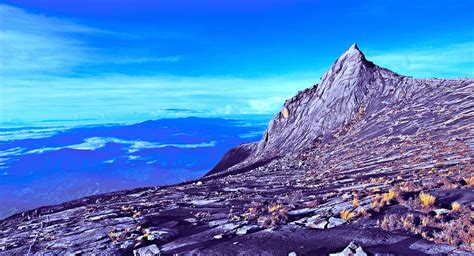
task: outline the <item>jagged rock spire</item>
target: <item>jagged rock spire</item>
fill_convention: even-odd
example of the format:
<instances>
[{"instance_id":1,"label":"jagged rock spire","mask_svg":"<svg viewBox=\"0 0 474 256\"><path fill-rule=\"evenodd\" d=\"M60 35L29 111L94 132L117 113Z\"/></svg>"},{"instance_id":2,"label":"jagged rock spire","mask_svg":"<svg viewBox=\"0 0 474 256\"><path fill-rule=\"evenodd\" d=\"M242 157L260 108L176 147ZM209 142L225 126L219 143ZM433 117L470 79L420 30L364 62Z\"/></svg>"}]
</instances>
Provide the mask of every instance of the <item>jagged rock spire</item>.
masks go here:
<instances>
[{"instance_id":1,"label":"jagged rock spire","mask_svg":"<svg viewBox=\"0 0 474 256\"><path fill-rule=\"evenodd\" d=\"M272 154L299 149L311 144L318 139L329 135L340 126L349 122L353 117L364 105L369 92L369 87L373 77L378 68L371 62L367 61L365 57L356 44L353 44L342 54L323 76L318 86L310 90L306 90L299 94L295 100L288 101L283 108L284 114L279 114L271 121L265 134L257 149L257 154Z\"/></svg>"},{"instance_id":2,"label":"jagged rock spire","mask_svg":"<svg viewBox=\"0 0 474 256\"><path fill-rule=\"evenodd\" d=\"M359 50L358 46L355 43L341 55L331 67L322 77L321 84L331 77L334 77L328 82L333 82L333 80L337 78L346 79L350 76L354 77L360 69L366 67L366 68L374 66L372 62L367 61L364 54Z\"/></svg>"}]
</instances>

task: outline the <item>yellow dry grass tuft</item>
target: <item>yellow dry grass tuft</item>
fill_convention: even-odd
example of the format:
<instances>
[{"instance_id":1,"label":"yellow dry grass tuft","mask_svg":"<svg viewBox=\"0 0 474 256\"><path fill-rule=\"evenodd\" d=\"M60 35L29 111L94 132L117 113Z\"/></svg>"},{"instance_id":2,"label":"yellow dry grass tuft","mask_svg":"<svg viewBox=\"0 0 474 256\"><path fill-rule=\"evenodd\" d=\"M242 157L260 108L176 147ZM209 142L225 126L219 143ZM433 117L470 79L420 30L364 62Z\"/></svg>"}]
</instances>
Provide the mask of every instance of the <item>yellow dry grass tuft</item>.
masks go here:
<instances>
[{"instance_id":1,"label":"yellow dry grass tuft","mask_svg":"<svg viewBox=\"0 0 474 256\"><path fill-rule=\"evenodd\" d=\"M413 231L415 226L414 225L414 218L413 214L408 214L408 215L401 217L401 222L403 227L407 230Z\"/></svg>"},{"instance_id":2,"label":"yellow dry grass tuft","mask_svg":"<svg viewBox=\"0 0 474 256\"><path fill-rule=\"evenodd\" d=\"M275 213L281 211L283 209L283 205L279 203L277 203L270 205L268 208L268 213Z\"/></svg>"},{"instance_id":3,"label":"yellow dry grass tuft","mask_svg":"<svg viewBox=\"0 0 474 256\"><path fill-rule=\"evenodd\" d=\"M383 206L382 198L378 195L376 195L370 205L371 209L372 209L376 210L382 206Z\"/></svg>"},{"instance_id":4,"label":"yellow dry grass tuft","mask_svg":"<svg viewBox=\"0 0 474 256\"><path fill-rule=\"evenodd\" d=\"M382 202L389 204L390 204L390 202L394 199L396 195L395 191L390 189L388 192L383 194L382 198Z\"/></svg>"},{"instance_id":5,"label":"yellow dry grass tuft","mask_svg":"<svg viewBox=\"0 0 474 256\"><path fill-rule=\"evenodd\" d=\"M419 195L419 199L423 207L430 207L434 205L436 198L428 193L422 192Z\"/></svg>"},{"instance_id":6,"label":"yellow dry grass tuft","mask_svg":"<svg viewBox=\"0 0 474 256\"><path fill-rule=\"evenodd\" d=\"M469 186L474 186L474 176L469 177L465 178L464 179Z\"/></svg>"},{"instance_id":7,"label":"yellow dry grass tuft","mask_svg":"<svg viewBox=\"0 0 474 256\"><path fill-rule=\"evenodd\" d=\"M355 207L356 209L359 205L359 199L356 197L354 197L352 201L354 209Z\"/></svg>"},{"instance_id":8,"label":"yellow dry grass tuft","mask_svg":"<svg viewBox=\"0 0 474 256\"><path fill-rule=\"evenodd\" d=\"M350 210L344 210L342 211L341 211L340 215L341 219L348 221L349 220L355 217L356 217L356 213L355 213Z\"/></svg>"},{"instance_id":9,"label":"yellow dry grass tuft","mask_svg":"<svg viewBox=\"0 0 474 256\"><path fill-rule=\"evenodd\" d=\"M457 202L453 202L451 205L451 210L454 212L456 212L460 210L461 208L461 204Z\"/></svg>"}]
</instances>

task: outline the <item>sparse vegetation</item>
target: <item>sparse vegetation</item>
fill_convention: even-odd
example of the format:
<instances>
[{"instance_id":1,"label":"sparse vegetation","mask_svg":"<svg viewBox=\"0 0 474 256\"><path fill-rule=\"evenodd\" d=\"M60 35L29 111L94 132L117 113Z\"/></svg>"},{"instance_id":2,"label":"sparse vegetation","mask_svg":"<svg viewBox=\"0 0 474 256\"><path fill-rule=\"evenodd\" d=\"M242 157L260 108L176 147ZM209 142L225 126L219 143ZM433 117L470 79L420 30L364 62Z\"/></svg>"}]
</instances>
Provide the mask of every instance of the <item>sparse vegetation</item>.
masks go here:
<instances>
[{"instance_id":1,"label":"sparse vegetation","mask_svg":"<svg viewBox=\"0 0 474 256\"><path fill-rule=\"evenodd\" d=\"M356 197L354 197L352 201L353 207L356 208L359 206L359 199Z\"/></svg>"},{"instance_id":2,"label":"sparse vegetation","mask_svg":"<svg viewBox=\"0 0 474 256\"><path fill-rule=\"evenodd\" d=\"M346 221L347 221L357 216L358 215L354 212L350 210L346 209L346 210L341 211L340 215L341 219L345 220Z\"/></svg>"},{"instance_id":3,"label":"sparse vegetation","mask_svg":"<svg viewBox=\"0 0 474 256\"><path fill-rule=\"evenodd\" d=\"M468 186L473 187L474 185L474 176L472 176L468 177L464 178L464 179Z\"/></svg>"},{"instance_id":4,"label":"sparse vegetation","mask_svg":"<svg viewBox=\"0 0 474 256\"><path fill-rule=\"evenodd\" d=\"M399 227L398 228L400 221L400 216L396 214L386 214L388 215L384 215L384 217L382 220L378 220L377 223L377 225L383 229L383 230L390 231L398 229Z\"/></svg>"},{"instance_id":5,"label":"sparse vegetation","mask_svg":"<svg viewBox=\"0 0 474 256\"><path fill-rule=\"evenodd\" d=\"M267 210L268 215L260 216L257 221L258 225L264 227L272 227L283 224L287 222L287 213L289 208L278 202L271 204L268 208L268 212Z\"/></svg>"},{"instance_id":6,"label":"sparse vegetation","mask_svg":"<svg viewBox=\"0 0 474 256\"><path fill-rule=\"evenodd\" d=\"M464 244L468 248L474 250L473 246L474 240L474 231L472 217L466 214L450 221L444 223L440 223L439 227L443 230L434 234L434 239L436 242L445 243L458 246Z\"/></svg>"},{"instance_id":7,"label":"sparse vegetation","mask_svg":"<svg viewBox=\"0 0 474 256\"><path fill-rule=\"evenodd\" d=\"M229 215L229 218L234 221L246 220L247 221L256 221L259 226L264 227L273 227L279 225L285 224L287 222L288 218L287 214L291 207L280 202L271 203L266 208L264 204L257 202L252 202L251 206L241 215L234 214L232 211Z\"/></svg>"},{"instance_id":8,"label":"sparse vegetation","mask_svg":"<svg viewBox=\"0 0 474 256\"><path fill-rule=\"evenodd\" d=\"M428 208L433 206L435 202L436 198L430 194L429 193L421 192L419 195L419 199L421 203L424 208Z\"/></svg>"},{"instance_id":9,"label":"sparse vegetation","mask_svg":"<svg viewBox=\"0 0 474 256\"><path fill-rule=\"evenodd\" d=\"M414 233L417 233L415 227L414 219L414 215L412 214L408 214L400 218L400 220L403 228Z\"/></svg>"},{"instance_id":10,"label":"sparse vegetation","mask_svg":"<svg viewBox=\"0 0 474 256\"><path fill-rule=\"evenodd\" d=\"M405 230L411 233L418 234L424 238L439 243L446 243L461 248L473 250L474 237L473 218L473 211L469 208L462 209L460 202L451 202L451 213L437 214L434 217L427 212L409 213L405 215L391 214L387 214L381 219L377 221L377 226L388 231ZM410 207L409 209L415 209L421 205L424 210L433 207L436 201L436 197L426 192L421 192L418 196L418 201L410 200L406 201L404 205ZM384 200L379 198L373 202L374 206L381 202Z\"/></svg>"},{"instance_id":11,"label":"sparse vegetation","mask_svg":"<svg viewBox=\"0 0 474 256\"><path fill-rule=\"evenodd\" d=\"M451 205L451 209L453 212L457 212L460 211L461 207L461 204L457 202L453 202Z\"/></svg>"},{"instance_id":12,"label":"sparse vegetation","mask_svg":"<svg viewBox=\"0 0 474 256\"><path fill-rule=\"evenodd\" d=\"M396 194L394 190L390 189L388 192L383 194L382 198L382 202L387 204L391 204L389 203L395 198Z\"/></svg>"},{"instance_id":13,"label":"sparse vegetation","mask_svg":"<svg viewBox=\"0 0 474 256\"><path fill-rule=\"evenodd\" d=\"M373 200L370 205L371 209L376 210L374 211L379 211L379 208L383 205L382 200L382 199L378 194Z\"/></svg>"}]
</instances>

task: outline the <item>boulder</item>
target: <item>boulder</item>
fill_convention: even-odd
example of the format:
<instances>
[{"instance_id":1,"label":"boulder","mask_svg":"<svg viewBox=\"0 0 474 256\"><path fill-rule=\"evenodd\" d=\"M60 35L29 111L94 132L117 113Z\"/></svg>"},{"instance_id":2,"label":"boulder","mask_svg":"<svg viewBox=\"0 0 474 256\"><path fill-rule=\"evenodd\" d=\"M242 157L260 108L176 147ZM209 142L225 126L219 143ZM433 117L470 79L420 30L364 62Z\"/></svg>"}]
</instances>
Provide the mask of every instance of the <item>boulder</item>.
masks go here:
<instances>
[{"instance_id":1,"label":"boulder","mask_svg":"<svg viewBox=\"0 0 474 256\"><path fill-rule=\"evenodd\" d=\"M338 253L333 253L328 255L333 256L367 256L367 254L363 251L362 247L358 246L352 242L344 249L344 250Z\"/></svg>"}]
</instances>

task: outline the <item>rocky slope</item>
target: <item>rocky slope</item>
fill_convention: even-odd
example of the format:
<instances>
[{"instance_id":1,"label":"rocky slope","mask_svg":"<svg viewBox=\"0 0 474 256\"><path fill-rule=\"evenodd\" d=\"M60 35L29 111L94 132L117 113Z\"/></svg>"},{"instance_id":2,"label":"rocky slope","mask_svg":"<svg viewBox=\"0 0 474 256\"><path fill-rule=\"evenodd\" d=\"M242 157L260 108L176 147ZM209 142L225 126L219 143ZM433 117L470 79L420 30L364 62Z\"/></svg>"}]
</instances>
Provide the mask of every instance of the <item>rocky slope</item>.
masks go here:
<instances>
[{"instance_id":1,"label":"rocky slope","mask_svg":"<svg viewBox=\"0 0 474 256\"><path fill-rule=\"evenodd\" d=\"M130 255L134 251L152 246L163 254L253 254L287 255L291 252L301 255L321 255L341 251L352 241L361 246L366 253L394 253L408 255L441 254L471 254L473 249L474 149L474 79L418 79L402 76L372 64L353 44L322 77L319 84L302 92L285 102L282 110L271 122L261 141L243 145L232 150L202 180L168 187L145 188L90 197L55 206L41 208L15 215L0 222L0 254L54 253L101 253Z\"/></svg>"}]
</instances>

